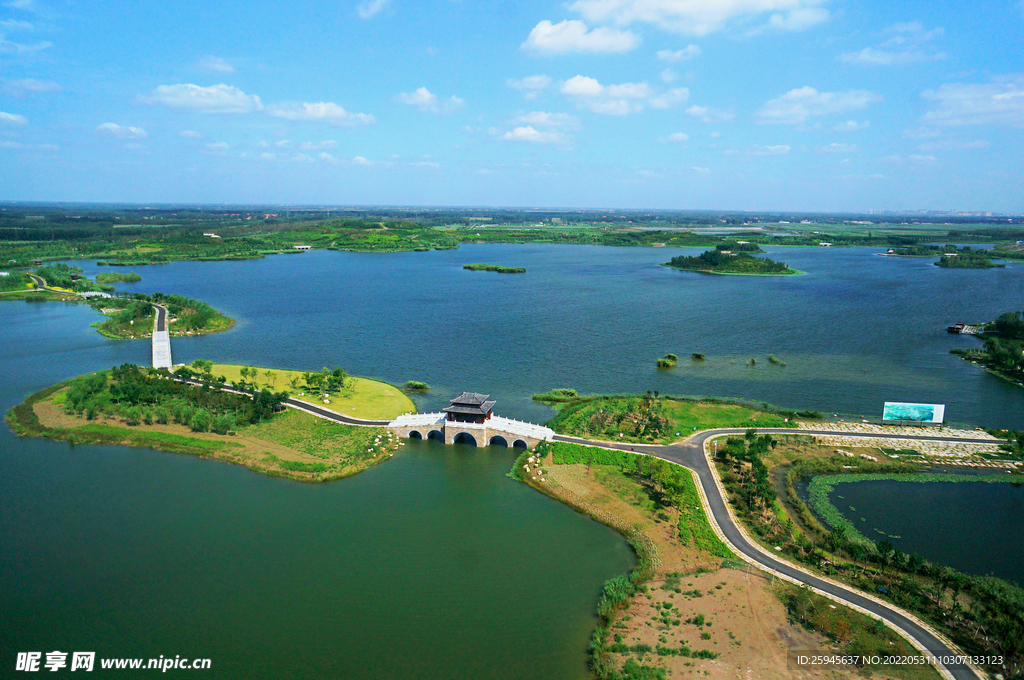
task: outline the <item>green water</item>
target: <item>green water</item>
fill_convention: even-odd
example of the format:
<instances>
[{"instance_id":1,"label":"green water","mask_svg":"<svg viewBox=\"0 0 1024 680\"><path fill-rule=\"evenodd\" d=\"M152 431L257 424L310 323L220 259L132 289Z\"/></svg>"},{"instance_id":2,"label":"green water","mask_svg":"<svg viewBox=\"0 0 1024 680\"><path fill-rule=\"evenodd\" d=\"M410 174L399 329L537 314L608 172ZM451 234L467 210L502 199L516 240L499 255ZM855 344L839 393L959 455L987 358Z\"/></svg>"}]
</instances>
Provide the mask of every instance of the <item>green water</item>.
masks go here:
<instances>
[{"instance_id":1,"label":"green water","mask_svg":"<svg viewBox=\"0 0 1024 680\"><path fill-rule=\"evenodd\" d=\"M14 436L3 427L0 440L0 678L12 675L17 652L94 651L98 657L210 657L209 678L422 678L426 679L527 678L587 678L586 651L602 582L632 567L634 556L620 534L506 477L515 455L505 448L445 447L432 442L409 442L393 459L351 478L319 486L263 476L233 465L181 455L115 446L83 446ZM117 362L109 353L133 347L92 336L83 306L18 304L6 308L8 344L0 357L0 405L5 409L68 370L79 373ZM110 677L131 677L129 671L107 671Z\"/></svg>"}]
</instances>

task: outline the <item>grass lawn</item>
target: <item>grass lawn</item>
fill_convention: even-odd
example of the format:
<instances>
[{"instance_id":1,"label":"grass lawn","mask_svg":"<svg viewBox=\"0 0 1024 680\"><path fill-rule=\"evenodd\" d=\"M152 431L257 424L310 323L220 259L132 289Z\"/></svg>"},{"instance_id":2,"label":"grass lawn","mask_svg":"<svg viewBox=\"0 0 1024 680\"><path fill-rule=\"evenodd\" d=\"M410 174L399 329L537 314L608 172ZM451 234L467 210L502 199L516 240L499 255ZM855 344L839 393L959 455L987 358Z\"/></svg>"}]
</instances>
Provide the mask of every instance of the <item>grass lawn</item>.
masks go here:
<instances>
[{"instance_id":1,"label":"grass lawn","mask_svg":"<svg viewBox=\"0 0 1024 680\"><path fill-rule=\"evenodd\" d=\"M305 400L344 415L371 420L392 419L405 413L416 412L416 407L410 398L398 388L386 383L365 378L349 377L346 381L346 388L340 393L331 393L328 398L331 403L323 404L318 393L311 393L305 389L304 372L256 367L259 372L256 382L261 387L267 387L275 391L288 390L294 397ZM213 376L224 376L230 384L241 380L241 365L213 364Z\"/></svg>"}]
</instances>

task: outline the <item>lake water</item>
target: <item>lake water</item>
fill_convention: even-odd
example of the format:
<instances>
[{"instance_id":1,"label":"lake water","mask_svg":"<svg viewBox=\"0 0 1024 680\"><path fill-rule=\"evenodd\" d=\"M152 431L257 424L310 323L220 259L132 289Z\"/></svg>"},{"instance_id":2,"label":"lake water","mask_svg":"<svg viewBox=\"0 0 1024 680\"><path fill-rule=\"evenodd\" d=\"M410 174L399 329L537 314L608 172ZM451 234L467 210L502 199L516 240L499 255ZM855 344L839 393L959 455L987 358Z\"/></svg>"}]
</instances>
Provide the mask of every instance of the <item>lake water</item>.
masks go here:
<instances>
[{"instance_id":1,"label":"lake water","mask_svg":"<svg viewBox=\"0 0 1024 680\"><path fill-rule=\"evenodd\" d=\"M771 248L768 255L808 274L788 277L713 276L669 269L658 264L680 253L697 253L701 250L503 244L463 246L456 250L383 254L315 251L260 260L217 263L186 262L136 268L144 280L119 289L174 292L207 301L239 322L232 332L173 341L175 362L204 358L309 370L328 365L399 384L411 379L428 382L435 390L418 400L421 410L437 408L462 389L493 395L501 414L542 423L553 412L530 401L533 393L566 386L588 393L659 392L742 397L794 408L880 417L883 401L944 402L948 421L1011 428L1024 428L1024 392L949 354L949 349L979 347L977 339L945 333L946 326L958 321L982 322L1021 307L1024 263L990 270L948 270L934 266L930 259L881 257L882 248ZM528 268L526 275L465 271L461 266L472 261ZM670 352L685 358L675 370L657 370L654 359ZM136 342L138 362L148 362L149 343ZM693 352L705 353L703 363L685 359ZM766 361L769 353L787 364L779 367ZM89 274L107 269L81 262Z\"/></svg>"},{"instance_id":2,"label":"lake water","mask_svg":"<svg viewBox=\"0 0 1024 680\"><path fill-rule=\"evenodd\" d=\"M872 480L838 484L830 495L831 502L865 536L876 541L887 540L904 552L917 553L930 561L947 565L967 573L997 576L1024 585L1024 487L1006 483L962 482L935 482L919 483L890 480Z\"/></svg>"},{"instance_id":3,"label":"lake water","mask_svg":"<svg viewBox=\"0 0 1024 680\"><path fill-rule=\"evenodd\" d=\"M512 463L512 452L411 444L392 460L354 478L317 486L261 476L227 464L146 450L87 446L13 437L0 430L0 607L6 627L0 639L0 663L11 663L15 651L94 650L102 656L199 656L212 658L216 677L583 678L586 647L601 582L630 568L633 558L620 535L503 476ZM203 359L307 370L327 365L397 383L416 378L432 384L432 393L416 399L421 410L436 409L461 389L493 394L502 415L543 422L552 412L530 400L530 394L559 386L586 391L728 395L842 413L878 414L886 399L947 403L947 418L982 425L1021 428L1022 392L947 353L978 341L944 333L949 322L986 320L1020 306L1024 266L981 271L939 269L928 261L878 257L879 249L784 249L769 254L809 274L782 278L712 277L659 267L679 250L530 245L469 245L453 251L385 254L314 252L242 262L182 263L134 268L144 279L121 290L174 292L207 301L239 322L226 334L172 340L175 362ZM149 363L149 341L108 341L88 326L100 316L81 304L8 302L0 306L0 407L6 410L33 392L62 379L126 362ZM658 372L653 360L669 351L684 356L703 351L708 360ZM527 267L526 275L463 271L469 261ZM785 367L768 364L767 353L787 362Z\"/></svg>"}]
</instances>

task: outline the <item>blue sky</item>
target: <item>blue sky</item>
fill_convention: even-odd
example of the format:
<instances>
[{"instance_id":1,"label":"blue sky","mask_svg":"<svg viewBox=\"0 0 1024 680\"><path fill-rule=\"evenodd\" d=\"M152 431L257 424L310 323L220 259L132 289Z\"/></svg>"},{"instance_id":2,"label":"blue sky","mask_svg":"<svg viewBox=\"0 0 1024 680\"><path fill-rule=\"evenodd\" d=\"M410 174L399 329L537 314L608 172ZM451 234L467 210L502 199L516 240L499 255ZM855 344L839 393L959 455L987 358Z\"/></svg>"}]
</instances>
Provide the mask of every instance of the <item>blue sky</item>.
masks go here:
<instances>
[{"instance_id":1,"label":"blue sky","mask_svg":"<svg viewBox=\"0 0 1024 680\"><path fill-rule=\"evenodd\" d=\"M854 211L893 209L1024 211L1024 2L860 2L841 0L530 0L515 3L468 0L374 0L272 3L259 0L156 3L50 0L0 1L0 200L611 207L627 208Z\"/></svg>"}]
</instances>

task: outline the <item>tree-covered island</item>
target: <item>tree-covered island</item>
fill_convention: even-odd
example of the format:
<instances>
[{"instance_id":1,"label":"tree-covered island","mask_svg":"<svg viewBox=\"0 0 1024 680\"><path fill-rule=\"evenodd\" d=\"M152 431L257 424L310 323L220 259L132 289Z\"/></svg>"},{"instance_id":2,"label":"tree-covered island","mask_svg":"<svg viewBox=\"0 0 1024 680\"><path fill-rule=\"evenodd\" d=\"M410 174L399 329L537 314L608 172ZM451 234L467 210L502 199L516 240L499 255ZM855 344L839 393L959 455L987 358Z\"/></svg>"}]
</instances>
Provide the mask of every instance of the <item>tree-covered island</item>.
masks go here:
<instances>
[{"instance_id":1,"label":"tree-covered island","mask_svg":"<svg viewBox=\"0 0 1024 680\"><path fill-rule=\"evenodd\" d=\"M891 256L904 257L939 257L935 265L944 268L964 268L981 269L1006 266L992 262L992 252L967 246L960 248L953 244L940 245L924 244L889 250L886 254Z\"/></svg>"},{"instance_id":2,"label":"tree-covered island","mask_svg":"<svg viewBox=\"0 0 1024 680\"><path fill-rule=\"evenodd\" d=\"M1024 384L1024 312L1005 312L993 322L984 324L982 332L977 336L985 342L981 349L954 349L953 353L968 361L982 366L995 375L1005 380L1018 384Z\"/></svg>"},{"instance_id":3,"label":"tree-covered island","mask_svg":"<svg viewBox=\"0 0 1024 680\"><path fill-rule=\"evenodd\" d=\"M280 377L285 383L304 391L332 390L343 397L330 407L350 411L358 406L361 417L393 417L416 408L397 387L350 376L340 370L303 373L243 367L220 366L207 361L196 361L193 368L180 368L176 381L168 371L128 364L69 380L36 393L8 412L5 420L17 434L81 443L124 444L212 458L246 466L257 472L307 481L323 481L348 476L391 457L400 443L384 428L347 425L322 420L299 410L282 407L289 394L266 387ZM241 377L231 384L218 372L237 373Z\"/></svg>"},{"instance_id":4,"label":"tree-covered island","mask_svg":"<svg viewBox=\"0 0 1024 680\"><path fill-rule=\"evenodd\" d=\"M662 265L688 271L717 274L750 275L772 276L777 275L790 275L800 273L790 268L784 263L767 258L754 257L750 252L764 252L755 244L737 244L725 243L717 245L715 249L707 251L697 256L677 256Z\"/></svg>"},{"instance_id":5,"label":"tree-covered island","mask_svg":"<svg viewBox=\"0 0 1024 680\"><path fill-rule=\"evenodd\" d=\"M465 264L462 269L473 271L488 271L500 273L525 273L527 269L519 267L508 267L504 266L479 263Z\"/></svg>"}]
</instances>

